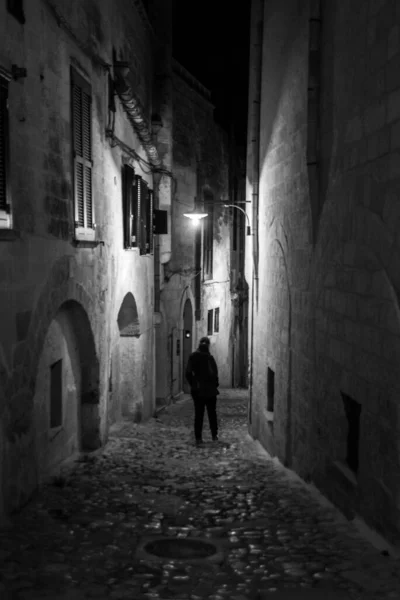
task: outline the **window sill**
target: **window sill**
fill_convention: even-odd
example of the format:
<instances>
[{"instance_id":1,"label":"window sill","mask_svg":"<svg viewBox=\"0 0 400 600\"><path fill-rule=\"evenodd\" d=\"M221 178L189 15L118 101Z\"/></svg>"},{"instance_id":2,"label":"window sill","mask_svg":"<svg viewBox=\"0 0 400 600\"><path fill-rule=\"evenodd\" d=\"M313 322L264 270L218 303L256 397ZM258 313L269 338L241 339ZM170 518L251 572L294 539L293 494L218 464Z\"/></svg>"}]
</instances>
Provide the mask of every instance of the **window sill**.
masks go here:
<instances>
[{"instance_id":1,"label":"window sill","mask_svg":"<svg viewBox=\"0 0 400 600\"><path fill-rule=\"evenodd\" d=\"M273 423L274 419L274 412L272 411L264 410L264 414L266 418L266 419L269 423Z\"/></svg>"},{"instance_id":2,"label":"window sill","mask_svg":"<svg viewBox=\"0 0 400 600\"><path fill-rule=\"evenodd\" d=\"M20 232L17 231L13 229L0 228L0 241L14 241L21 238L20 233Z\"/></svg>"},{"instance_id":3,"label":"window sill","mask_svg":"<svg viewBox=\"0 0 400 600\"><path fill-rule=\"evenodd\" d=\"M334 461L333 464L336 469L341 472L341 473L354 487L358 487L358 483L357 478L355 474L344 462L340 461Z\"/></svg>"},{"instance_id":4,"label":"window sill","mask_svg":"<svg viewBox=\"0 0 400 600\"><path fill-rule=\"evenodd\" d=\"M203 279L202 284L205 285L211 285L217 283L217 281L213 279Z\"/></svg>"},{"instance_id":5,"label":"window sill","mask_svg":"<svg viewBox=\"0 0 400 600\"><path fill-rule=\"evenodd\" d=\"M100 245L104 246L105 242L101 240L94 240L74 239L72 242L73 246L79 248L94 248Z\"/></svg>"}]
</instances>

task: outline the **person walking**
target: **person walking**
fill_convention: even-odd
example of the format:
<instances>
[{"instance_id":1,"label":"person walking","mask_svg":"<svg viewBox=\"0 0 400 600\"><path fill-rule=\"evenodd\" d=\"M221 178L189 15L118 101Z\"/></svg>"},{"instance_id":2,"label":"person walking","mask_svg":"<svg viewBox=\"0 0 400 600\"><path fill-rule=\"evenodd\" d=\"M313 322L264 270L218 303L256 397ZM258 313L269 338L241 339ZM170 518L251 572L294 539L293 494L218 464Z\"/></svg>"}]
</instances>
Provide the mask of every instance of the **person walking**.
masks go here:
<instances>
[{"instance_id":1,"label":"person walking","mask_svg":"<svg viewBox=\"0 0 400 600\"><path fill-rule=\"evenodd\" d=\"M218 424L217 420L216 407L219 383L217 363L210 352L210 341L208 337L201 337L198 349L189 356L185 374L188 382L191 388L191 393L194 403L195 416L194 421L194 429L196 445L203 444L202 435L203 423L205 408L207 408L210 429L213 441L218 441Z\"/></svg>"}]
</instances>

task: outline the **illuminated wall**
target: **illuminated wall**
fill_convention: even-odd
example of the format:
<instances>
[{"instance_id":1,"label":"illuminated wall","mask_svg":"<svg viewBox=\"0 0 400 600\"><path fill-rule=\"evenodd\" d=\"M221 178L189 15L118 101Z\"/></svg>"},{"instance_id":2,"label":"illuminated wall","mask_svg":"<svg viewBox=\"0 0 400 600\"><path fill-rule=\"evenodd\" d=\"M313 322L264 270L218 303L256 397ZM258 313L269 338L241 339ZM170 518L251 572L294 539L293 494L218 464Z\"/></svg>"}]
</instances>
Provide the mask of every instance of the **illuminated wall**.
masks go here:
<instances>
[{"instance_id":1,"label":"illuminated wall","mask_svg":"<svg viewBox=\"0 0 400 600\"><path fill-rule=\"evenodd\" d=\"M45 477L60 461L78 450L92 450L105 442L110 424L123 415L136 420L152 416L155 404L154 373L154 259L151 253L141 255L138 248L124 249L121 166L128 161L151 189L154 185L149 156L113 90L114 60L128 60L147 124L152 113L154 36L146 13L139 5L111 0L67 2L34 0L25 3L25 14L16 16L7 11L5 2L0 2L0 75L8 81L10 171L8 181L10 190L12 223L0 224L0 261L2 272L0 287L0 460L1 464L0 501L8 510L24 503L41 477ZM75 230L73 164L71 120L71 66L91 87L91 117L88 131L92 142L92 165L92 193L95 228L91 228L89 240L78 238ZM118 316L128 297L128 320L122 327ZM27 70L18 80L11 77L12 64ZM115 136L110 144L109 131Z\"/></svg>"},{"instance_id":2,"label":"illuminated wall","mask_svg":"<svg viewBox=\"0 0 400 600\"><path fill-rule=\"evenodd\" d=\"M252 367L252 432L270 452L307 479L312 479L349 517L358 514L394 541L399 539L399 414L398 360L400 348L398 289L400 258L397 233L398 145L399 113L397 104L400 82L397 72L400 48L395 33L400 18L393 3L300 2L289 0L285 2L253 2L250 106L259 88L261 98L258 133L259 147L258 247L255 253L258 266L251 301L254 328L250 335ZM247 194L253 202L255 145L249 141ZM257 22L263 31L261 77L258 81L256 52ZM247 276L254 274L251 254L255 244L247 244ZM249 132L253 132L258 113L252 112L249 119Z\"/></svg>"}]
</instances>

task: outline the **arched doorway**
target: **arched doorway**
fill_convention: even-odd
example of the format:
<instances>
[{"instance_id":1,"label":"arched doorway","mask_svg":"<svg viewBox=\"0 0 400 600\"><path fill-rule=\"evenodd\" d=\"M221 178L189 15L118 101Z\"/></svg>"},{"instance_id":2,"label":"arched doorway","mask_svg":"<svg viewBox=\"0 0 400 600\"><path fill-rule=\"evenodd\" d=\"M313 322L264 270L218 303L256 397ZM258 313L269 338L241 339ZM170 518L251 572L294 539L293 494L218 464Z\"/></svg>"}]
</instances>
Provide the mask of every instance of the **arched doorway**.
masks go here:
<instances>
[{"instance_id":1,"label":"arched doorway","mask_svg":"<svg viewBox=\"0 0 400 600\"><path fill-rule=\"evenodd\" d=\"M99 403L99 364L96 354L94 340L88 316L82 306L75 301L68 301L63 304L50 324L44 342L38 365L34 401L34 410L37 462L40 479L59 463L80 450L93 450L101 446Z\"/></svg>"},{"instance_id":2,"label":"arched doorway","mask_svg":"<svg viewBox=\"0 0 400 600\"><path fill-rule=\"evenodd\" d=\"M187 363L193 347L193 315L192 304L189 298L185 302L183 313L182 353L182 367L181 371L182 375L182 388L185 393L190 393L190 387L187 382L185 376L185 371Z\"/></svg>"}]
</instances>

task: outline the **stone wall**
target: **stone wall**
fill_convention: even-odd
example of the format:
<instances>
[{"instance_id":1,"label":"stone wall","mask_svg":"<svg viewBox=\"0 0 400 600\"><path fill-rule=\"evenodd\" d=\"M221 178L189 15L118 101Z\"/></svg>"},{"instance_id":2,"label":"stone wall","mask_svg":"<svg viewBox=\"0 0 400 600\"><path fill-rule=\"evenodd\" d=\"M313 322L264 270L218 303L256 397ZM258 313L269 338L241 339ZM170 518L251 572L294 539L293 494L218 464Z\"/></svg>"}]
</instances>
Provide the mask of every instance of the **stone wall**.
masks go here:
<instances>
[{"instance_id":1,"label":"stone wall","mask_svg":"<svg viewBox=\"0 0 400 600\"><path fill-rule=\"evenodd\" d=\"M79 1L33 0L24 4L25 23L21 24L6 10L6 2L0 2L0 66L8 72L13 64L26 68L26 76L9 82L10 151L13 230L0 229L0 457L1 467L0 504L10 511L24 503L41 477L60 460L80 449L92 450L106 441L109 425L124 412L136 420L150 416L154 409L154 336L153 313L154 280L152 255L140 256L138 249L123 250L121 165L124 160L133 160L121 146L111 147L105 129L112 127L115 135L142 159L149 160L116 97L115 122L109 108L113 60L129 60L147 118L151 113L153 70L153 34L142 10L123 0ZM73 187L71 136L70 69L71 65L90 81L92 92L93 199L96 226L94 242L77 243L74 232ZM49 428L49 369L56 360L63 360L63 405L65 418L57 436ZM122 337L117 320L122 303L128 293L133 297L137 312L133 337ZM153 179L148 167L136 160L132 162L136 172L153 188ZM117 354L120 358L118 368L110 368ZM122 407L122 397L129 398Z\"/></svg>"},{"instance_id":2,"label":"stone wall","mask_svg":"<svg viewBox=\"0 0 400 600\"><path fill-rule=\"evenodd\" d=\"M400 82L397 67L400 55L399 28L400 15L396 2L322 2L320 15L316 3L264 2L260 140L259 247L259 280L252 299L254 326L253 346L252 431L270 451L304 477L312 480L351 517L356 512L394 541L399 540L399 410L398 355L400 346L398 292L400 258L397 233L399 169L397 132L400 114L397 108ZM275 372L274 412L268 411L268 368ZM252 275L251 250L248 244L247 277ZM358 454L358 468L349 461L349 452ZM250 182L253 151L249 146L248 163ZM359 411L359 439L353 420ZM319 32L311 19L320 18L322 24ZM310 82L314 76L314 97L310 95Z\"/></svg>"}]
</instances>

